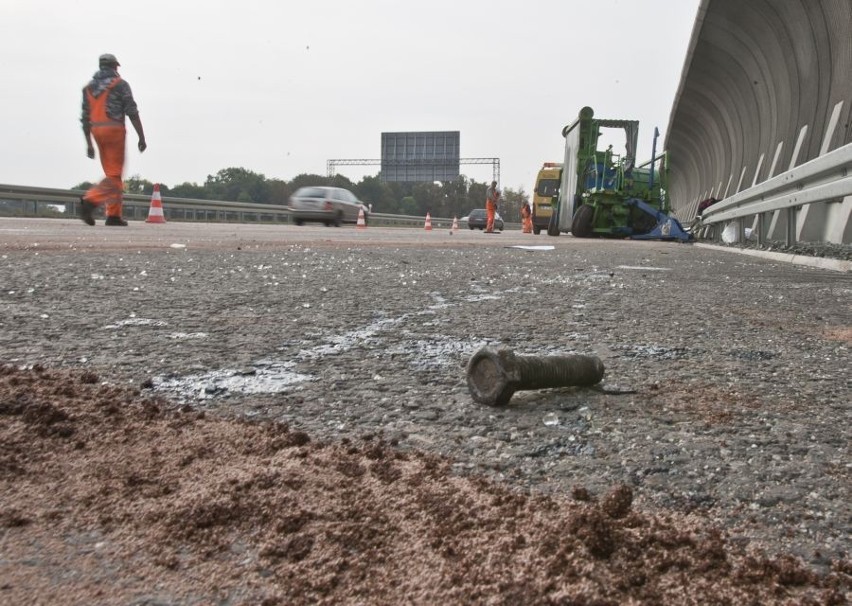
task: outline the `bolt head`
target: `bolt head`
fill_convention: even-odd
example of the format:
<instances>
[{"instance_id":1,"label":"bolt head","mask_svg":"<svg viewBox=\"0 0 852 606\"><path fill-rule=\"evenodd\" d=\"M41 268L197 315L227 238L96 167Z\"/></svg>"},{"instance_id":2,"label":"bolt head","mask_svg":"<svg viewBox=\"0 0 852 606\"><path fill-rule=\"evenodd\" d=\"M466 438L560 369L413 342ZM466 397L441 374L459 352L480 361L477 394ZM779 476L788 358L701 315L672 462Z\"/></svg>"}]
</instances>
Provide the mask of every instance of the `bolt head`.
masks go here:
<instances>
[{"instance_id":1,"label":"bolt head","mask_svg":"<svg viewBox=\"0 0 852 606\"><path fill-rule=\"evenodd\" d=\"M502 406L507 404L515 391L514 384L516 373L514 361L514 355L510 350L503 348L496 350L490 347L486 347L481 349L470 358L467 369L467 382L469 391L475 402L492 406Z\"/></svg>"}]
</instances>

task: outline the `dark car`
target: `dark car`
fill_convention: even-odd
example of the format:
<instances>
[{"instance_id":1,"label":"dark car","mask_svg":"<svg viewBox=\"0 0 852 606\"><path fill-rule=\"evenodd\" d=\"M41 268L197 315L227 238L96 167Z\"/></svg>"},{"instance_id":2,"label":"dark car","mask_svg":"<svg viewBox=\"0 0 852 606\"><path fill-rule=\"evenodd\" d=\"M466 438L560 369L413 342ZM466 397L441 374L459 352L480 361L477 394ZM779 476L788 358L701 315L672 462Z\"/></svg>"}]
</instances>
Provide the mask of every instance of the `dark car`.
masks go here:
<instances>
[{"instance_id":1,"label":"dark car","mask_svg":"<svg viewBox=\"0 0 852 606\"><path fill-rule=\"evenodd\" d=\"M369 215L369 208L365 205L350 191L342 188L323 186L301 187L292 195L288 206L291 212L292 220L297 226L309 221L323 223L327 226L333 225L339 226L343 223L358 223L359 213L363 211L365 226Z\"/></svg>"},{"instance_id":2,"label":"dark car","mask_svg":"<svg viewBox=\"0 0 852 606\"><path fill-rule=\"evenodd\" d=\"M472 230L477 229L484 230L487 224L487 213L486 209L473 209L467 217L468 228ZM494 229L500 231L504 230L504 223L502 218L499 214L495 212Z\"/></svg>"}]
</instances>

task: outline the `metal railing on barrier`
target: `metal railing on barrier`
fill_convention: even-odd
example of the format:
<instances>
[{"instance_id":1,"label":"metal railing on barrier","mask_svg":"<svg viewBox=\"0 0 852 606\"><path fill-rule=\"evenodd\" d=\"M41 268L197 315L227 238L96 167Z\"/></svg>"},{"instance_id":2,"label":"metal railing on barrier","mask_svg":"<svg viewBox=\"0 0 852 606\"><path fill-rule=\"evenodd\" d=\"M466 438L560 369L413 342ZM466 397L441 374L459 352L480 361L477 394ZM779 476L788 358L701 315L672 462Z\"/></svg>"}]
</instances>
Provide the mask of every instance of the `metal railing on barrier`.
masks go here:
<instances>
[{"instance_id":1,"label":"metal railing on barrier","mask_svg":"<svg viewBox=\"0 0 852 606\"><path fill-rule=\"evenodd\" d=\"M840 201L852 194L852 144L847 144L764 182L754 186L709 207L703 212L698 229L704 231L732 221L737 221L740 241L745 239L745 219L754 216L758 242L763 240L769 213L786 212L786 239L788 244L795 242L796 212L802 207L822 202Z\"/></svg>"},{"instance_id":2,"label":"metal railing on barrier","mask_svg":"<svg viewBox=\"0 0 852 606\"><path fill-rule=\"evenodd\" d=\"M286 206L280 205L183 198L164 196L162 200L164 215L168 221L291 223L290 211ZM0 211L6 206L9 216L76 217L81 197L85 192L78 190L69 190L0 184ZM423 228L425 217L382 213L369 213L369 225L414 228ZM124 205L126 216L130 219L146 218L151 199L149 195L135 194L124 194ZM432 217L433 228L450 229L453 218ZM520 225L506 222L504 226L508 229L520 229Z\"/></svg>"}]
</instances>

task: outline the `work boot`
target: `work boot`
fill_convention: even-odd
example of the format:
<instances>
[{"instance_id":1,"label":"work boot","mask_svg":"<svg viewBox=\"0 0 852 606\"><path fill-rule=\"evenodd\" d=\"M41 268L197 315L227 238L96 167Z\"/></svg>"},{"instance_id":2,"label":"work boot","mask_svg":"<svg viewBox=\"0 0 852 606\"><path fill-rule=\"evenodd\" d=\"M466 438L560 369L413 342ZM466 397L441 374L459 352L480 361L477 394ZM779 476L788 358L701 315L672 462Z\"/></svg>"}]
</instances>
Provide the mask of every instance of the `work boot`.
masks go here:
<instances>
[{"instance_id":1,"label":"work boot","mask_svg":"<svg viewBox=\"0 0 852 606\"><path fill-rule=\"evenodd\" d=\"M95 225L95 220L93 214L94 209L95 205L87 201L81 197L80 200L80 210L79 214L82 221L88 225L93 226Z\"/></svg>"},{"instance_id":2,"label":"work boot","mask_svg":"<svg viewBox=\"0 0 852 606\"><path fill-rule=\"evenodd\" d=\"M105 221L105 226L127 226L128 222L119 217L112 216L108 216Z\"/></svg>"}]
</instances>

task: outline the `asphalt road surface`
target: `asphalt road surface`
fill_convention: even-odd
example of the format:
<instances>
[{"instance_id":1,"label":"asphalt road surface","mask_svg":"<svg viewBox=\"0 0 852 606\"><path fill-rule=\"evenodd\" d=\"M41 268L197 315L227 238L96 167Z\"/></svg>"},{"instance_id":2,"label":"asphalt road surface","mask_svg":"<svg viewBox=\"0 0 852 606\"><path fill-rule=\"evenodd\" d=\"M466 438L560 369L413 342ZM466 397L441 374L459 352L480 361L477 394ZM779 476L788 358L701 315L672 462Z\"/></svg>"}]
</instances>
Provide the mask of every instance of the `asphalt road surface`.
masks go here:
<instances>
[{"instance_id":1,"label":"asphalt road surface","mask_svg":"<svg viewBox=\"0 0 852 606\"><path fill-rule=\"evenodd\" d=\"M798 266L677 243L585 240L508 232L496 235L435 225L433 230L310 226L131 222L127 228L85 225L75 220L3 219L0 223L0 346L5 363L91 370L108 382L137 387L218 415L278 420L323 439L379 434L399 446L453 457L458 473L484 473L518 488L565 495L578 484L599 495L619 482L632 486L639 507L694 513L727 529L744 542L775 553L790 552L821 568L850 551L850 398L849 349L852 342L852 279L848 274ZM607 368L603 384L594 389L567 388L517 393L505 408L486 408L471 401L465 381L465 362L479 347L505 345L521 355L580 353L598 356Z\"/></svg>"}]
</instances>

